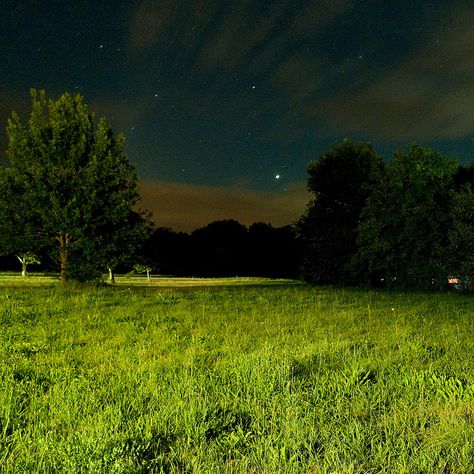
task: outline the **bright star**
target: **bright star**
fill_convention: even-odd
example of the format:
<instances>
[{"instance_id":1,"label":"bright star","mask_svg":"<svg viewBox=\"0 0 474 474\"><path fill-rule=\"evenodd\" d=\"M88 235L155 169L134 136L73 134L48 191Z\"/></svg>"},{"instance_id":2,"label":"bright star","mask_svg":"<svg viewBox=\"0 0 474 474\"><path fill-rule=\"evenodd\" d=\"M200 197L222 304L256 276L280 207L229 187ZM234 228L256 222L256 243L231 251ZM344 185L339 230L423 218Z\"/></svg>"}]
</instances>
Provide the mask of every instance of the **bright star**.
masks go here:
<instances>
[{"instance_id":1,"label":"bright star","mask_svg":"<svg viewBox=\"0 0 474 474\"><path fill-rule=\"evenodd\" d=\"M275 179L278 179L276 180L280 179L280 175L278 173L276 176L275 174Z\"/></svg>"}]
</instances>

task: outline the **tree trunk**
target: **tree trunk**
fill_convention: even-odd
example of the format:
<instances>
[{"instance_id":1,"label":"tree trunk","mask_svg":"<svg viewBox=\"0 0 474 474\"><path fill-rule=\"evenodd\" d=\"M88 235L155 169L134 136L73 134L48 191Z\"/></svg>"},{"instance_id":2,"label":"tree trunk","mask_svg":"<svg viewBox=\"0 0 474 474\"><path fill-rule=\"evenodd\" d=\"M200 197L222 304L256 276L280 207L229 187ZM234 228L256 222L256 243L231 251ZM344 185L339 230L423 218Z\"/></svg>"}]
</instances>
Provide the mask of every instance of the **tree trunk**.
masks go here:
<instances>
[{"instance_id":1,"label":"tree trunk","mask_svg":"<svg viewBox=\"0 0 474 474\"><path fill-rule=\"evenodd\" d=\"M110 266L108 269L109 273L109 282L111 283L115 283L115 278L113 270Z\"/></svg>"},{"instance_id":2,"label":"tree trunk","mask_svg":"<svg viewBox=\"0 0 474 474\"><path fill-rule=\"evenodd\" d=\"M67 267L68 265L68 253L70 240L70 236L66 233L62 233L58 236L59 246L60 268L60 279L63 283L68 281Z\"/></svg>"},{"instance_id":3,"label":"tree trunk","mask_svg":"<svg viewBox=\"0 0 474 474\"><path fill-rule=\"evenodd\" d=\"M23 257L17 256L18 259L21 263L22 267L22 271L21 273L22 277L26 277L27 275L27 261L26 257Z\"/></svg>"}]
</instances>

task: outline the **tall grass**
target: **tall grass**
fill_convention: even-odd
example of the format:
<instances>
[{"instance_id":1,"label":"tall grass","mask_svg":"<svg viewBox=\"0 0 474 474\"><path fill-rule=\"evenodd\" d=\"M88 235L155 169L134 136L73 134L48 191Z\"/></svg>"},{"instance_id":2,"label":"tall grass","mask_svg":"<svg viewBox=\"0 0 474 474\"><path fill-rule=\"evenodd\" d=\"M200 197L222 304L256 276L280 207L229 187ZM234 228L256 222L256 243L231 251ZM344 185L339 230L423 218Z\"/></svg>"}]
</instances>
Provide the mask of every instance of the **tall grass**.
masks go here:
<instances>
[{"instance_id":1,"label":"tall grass","mask_svg":"<svg viewBox=\"0 0 474 474\"><path fill-rule=\"evenodd\" d=\"M53 286L24 288L4 286L0 293L0 467L5 472L116 472L277 473L474 472L474 299L468 295L378 292L279 284L275 286L236 286L192 288L130 287L81 288Z\"/></svg>"}]
</instances>

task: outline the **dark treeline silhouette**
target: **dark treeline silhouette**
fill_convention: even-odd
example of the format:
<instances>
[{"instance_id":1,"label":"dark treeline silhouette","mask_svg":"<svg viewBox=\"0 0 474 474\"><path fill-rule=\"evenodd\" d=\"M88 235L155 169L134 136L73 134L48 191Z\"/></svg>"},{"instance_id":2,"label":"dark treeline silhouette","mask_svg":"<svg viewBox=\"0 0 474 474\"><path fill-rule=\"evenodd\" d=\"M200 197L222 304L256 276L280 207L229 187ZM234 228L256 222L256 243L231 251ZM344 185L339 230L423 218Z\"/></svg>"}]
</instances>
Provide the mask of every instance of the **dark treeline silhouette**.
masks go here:
<instances>
[{"instance_id":1,"label":"dark treeline silhouette","mask_svg":"<svg viewBox=\"0 0 474 474\"><path fill-rule=\"evenodd\" d=\"M298 277L301 252L300 245L291 226L276 228L264 223L254 223L248 228L233 219L213 222L188 234L174 231L168 228L157 228L146 243L143 250L143 258L155 271L164 274L182 276L203 276L207 277L242 276L282 277L294 278Z\"/></svg>"}]
</instances>

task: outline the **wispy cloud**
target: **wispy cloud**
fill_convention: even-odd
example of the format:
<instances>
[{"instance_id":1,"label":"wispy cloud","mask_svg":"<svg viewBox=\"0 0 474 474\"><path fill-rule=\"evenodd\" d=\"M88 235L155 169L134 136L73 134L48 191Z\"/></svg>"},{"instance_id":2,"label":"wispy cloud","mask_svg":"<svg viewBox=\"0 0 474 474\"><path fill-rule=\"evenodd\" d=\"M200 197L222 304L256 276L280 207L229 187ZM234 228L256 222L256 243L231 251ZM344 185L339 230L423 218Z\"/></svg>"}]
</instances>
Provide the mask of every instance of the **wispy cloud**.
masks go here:
<instances>
[{"instance_id":1,"label":"wispy cloud","mask_svg":"<svg viewBox=\"0 0 474 474\"><path fill-rule=\"evenodd\" d=\"M251 7L252 3L246 0L239 0L232 3L232 7L227 9L220 19L218 26L213 33L203 44L198 56L196 63L198 67L213 70L217 68L227 70L231 70L237 67L243 67L244 71L254 67L252 61L258 49L268 41L273 28L285 11L284 5L274 5L263 12L256 13Z\"/></svg>"},{"instance_id":2,"label":"wispy cloud","mask_svg":"<svg viewBox=\"0 0 474 474\"><path fill-rule=\"evenodd\" d=\"M294 17L291 27L290 32L294 34L313 37L321 33L329 24L354 6L356 0L318 0L320 1L310 2Z\"/></svg>"},{"instance_id":3,"label":"wispy cloud","mask_svg":"<svg viewBox=\"0 0 474 474\"><path fill-rule=\"evenodd\" d=\"M214 221L233 218L246 225L259 221L270 223L276 227L293 223L301 216L310 198L309 194L306 190L306 183L289 183L286 192L261 192L238 187L226 187L195 185L191 184L161 181L141 181L141 206L152 211L156 225L170 227L178 231L191 231Z\"/></svg>"},{"instance_id":4,"label":"wispy cloud","mask_svg":"<svg viewBox=\"0 0 474 474\"><path fill-rule=\"evenodd\" d=\"M209 21L219 9L220 3L213 0L193 0L193 2L179 2L172 0L142 0L132 11L128 36L129 49L132 56L140 55L148 53L158 44L164 51L170 47L181 46L181 52L188 50L201 41L201 37L206 28Z\"/></svg>"},{"instance_id":5,"label":"wispy cloud","mask_svg":"<svg viewBox=\"0 0 474 474\"><path fill-rule=\"evenodd\" d=\"M321 67L316 58L307 54L299 54L286 59L277 66L272 77L273 82L277 83L290 102L296 106L300 106L314 95L322 84Z\"/></svg>"},{"instance_id":6,"label":"wispy cloud","mask_svg":"<svg viewBox=\"0 0 474 474\"><path fill-rule=\"evenodd\" d=\"M141 53L145 52L159 40L161 34L171 18L174 10L173 2L169 0L144 0L138 6L133 13L131 19L129 37L130 46L133 53Z\"/></svg>"},{"instance_id":7,"label":"wispy cloud","mask_svg":"<svg viewBox=\"0 0 474 474\"><path fill-rule=\"evenodd\" d=\"M88 104L90 110L95 113L96 118L105 117L114 125L122 129L125 127L132 127L136 124L144 122L150 112L154 111L154 104L152 98L144 96L138 96L133 98L116 98L101 96L92 99Z\"/></svg>"},{"instance_id":8,"label":"wispy cloud","mask_svg":"<svg viewBox=\"0 0 474 474\"><path fill-rule=\"evenodd\" d=\"M331 126L344 132L360 132L386 139L448 139L461 137L474 132L474 11L470 9L456 11L451 21L452 27L448 29L441 25L432 32L418 48L408 55L404 61L396 65L359 92L349 91L345 94L338 94L314 104L314 114L329 121Z\"/></svg>"}]
</instances>

